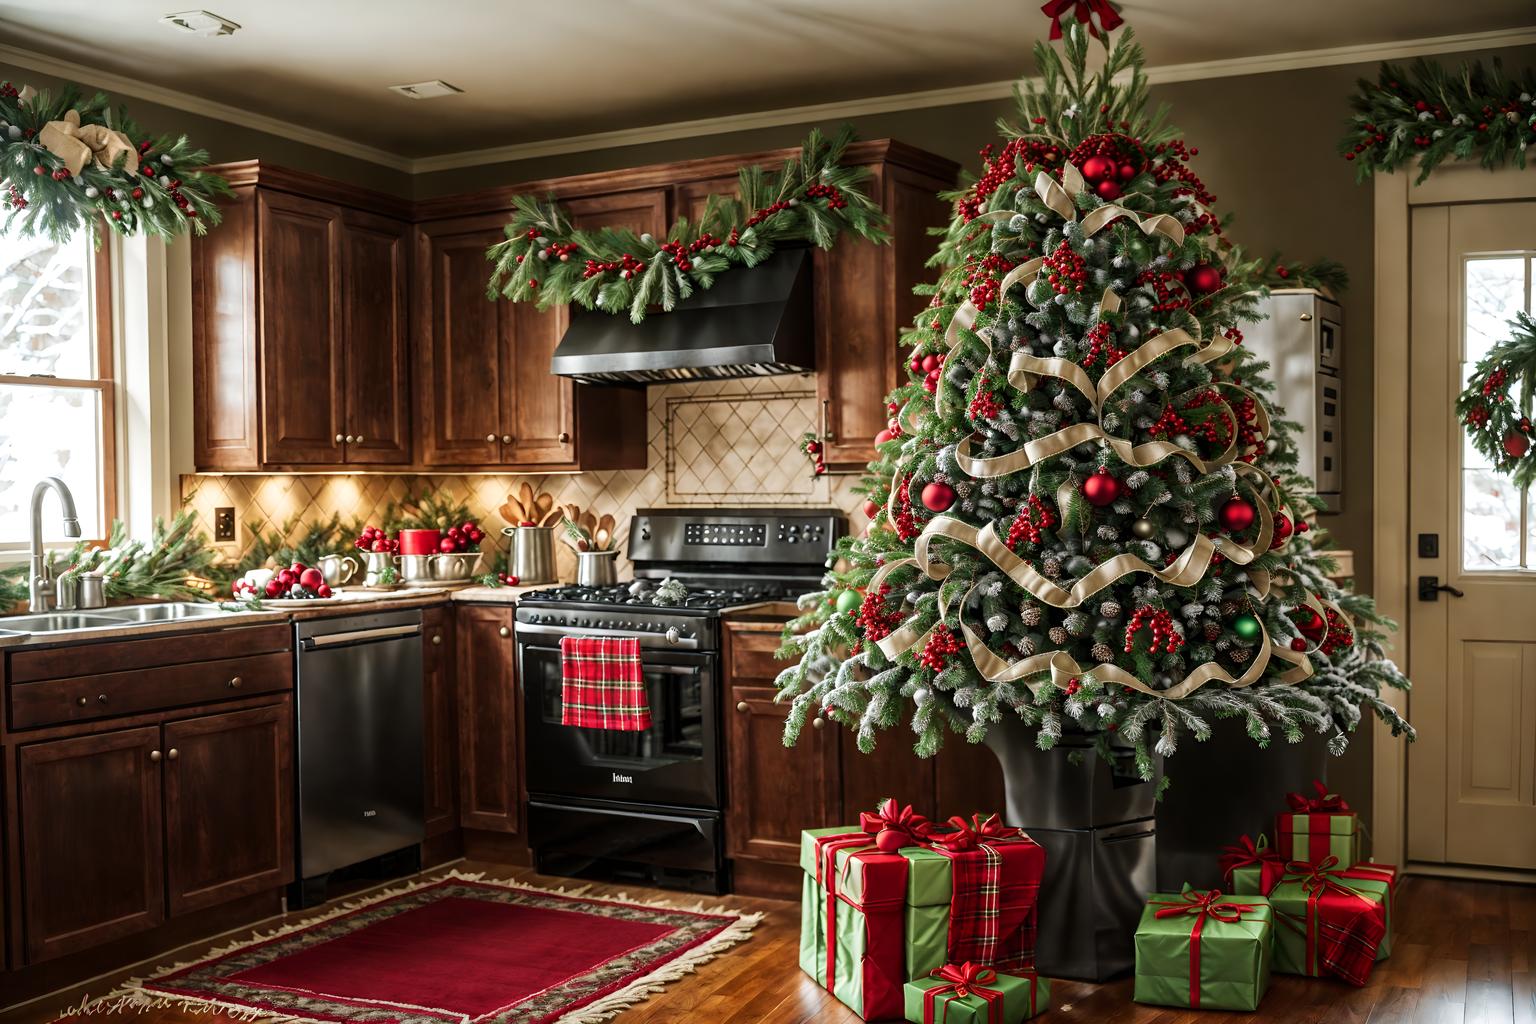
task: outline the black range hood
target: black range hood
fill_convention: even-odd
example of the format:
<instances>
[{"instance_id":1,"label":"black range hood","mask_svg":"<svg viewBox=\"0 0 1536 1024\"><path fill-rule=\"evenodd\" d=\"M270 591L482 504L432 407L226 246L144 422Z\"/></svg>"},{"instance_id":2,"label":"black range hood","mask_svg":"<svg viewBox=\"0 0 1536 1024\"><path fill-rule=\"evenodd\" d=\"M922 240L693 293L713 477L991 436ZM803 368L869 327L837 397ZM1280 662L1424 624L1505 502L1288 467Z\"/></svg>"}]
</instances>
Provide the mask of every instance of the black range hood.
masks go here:
<instances>
[{"instance_id":1,"label":"black range hood","mask_svg":"<svg viewBox=\"0 0 1536 1024\"><path fill-rule=\"evenodd\" d=\"M653 313L637 326L628 317L573 308L570 325L555 350L551 363L552 373L589 383L621 384L724 379L805 372L814 368L813 294L811 277L812 251L808 248L782 249L753 269L735 268L719 276L712 288L699 291L667 313Z\"/></svg>"}]
</instances>

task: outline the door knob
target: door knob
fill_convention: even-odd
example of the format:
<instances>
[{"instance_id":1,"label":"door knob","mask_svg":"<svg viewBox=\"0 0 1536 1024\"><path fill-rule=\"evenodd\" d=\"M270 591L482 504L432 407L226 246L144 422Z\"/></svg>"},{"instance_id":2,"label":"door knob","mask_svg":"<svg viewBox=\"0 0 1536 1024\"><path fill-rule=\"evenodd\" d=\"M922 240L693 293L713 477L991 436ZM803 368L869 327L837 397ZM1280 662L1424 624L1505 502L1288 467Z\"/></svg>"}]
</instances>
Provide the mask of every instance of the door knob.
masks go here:
<instances>
[{"instance_id":1,"label":"door knob","mask_svg":"<svg viewBox=\"0 0 1536 1024\"><path fill-rule=\"evenodd\" d=\"M512 632L510 628L505 626L501 626L498 631L499 635L504 638L510 637Z\"/></svg>"},{"instance_id":2,"label":"door knob","mask_svg":"<svg viewBox=\"0 0 1536 1024\"><path fill-rule=\"evenodd\" d=\"M495 443L497 439L495 433L487 435L485 440L489 443Z\"/></svg>"},{"instance_id":3,"label":"door knob","mask_svg":"<svg viewBox=\"0 0 1536 1024\"><path fill-rule=\"evenodd\" d=\"M179 750L176 748L170 748L166 753L167 759L173 761L179 759Z\"/></svg>"},{"instance_id":4,"label":"door knob","mask_svg":"<svg viewBox=\"0 0 1536 1024\"><path fill-rule=\"evenodd\" d=\"M739 701L736 705L736 709L738 712L745 713L750 710L750 705L745 701Z\"/></svg>"},{"instance_id":5,"label":"door knob","mask_svg":"<svg viewBox=\"0 0 1536 1024\"><path fill-rule=\"evenodd\" d=\"M1435 602L1439 600L1439 593L1443 591L1459 598L1465 596L1463 591L1449 584L1441 584L1437 576L1419 576L1418 581L1418 600L1423 601Z\"/></svg>"},{"instance_id":6,"label":"door knob","mask_svg":"<svg viewBox=\"0 0 1536 1024\"><path fill-rule=\"evenodd\" d=\"M151 750L149 754L150 761L157 763L161 761L162 755L159 750Z\"/></svg>"},{"instance_id":7,"label":"door knob","mask_svg":"<svg viewBox=\"0 0 1536 1024\"><path fill-rule=\"evenodd\" d=\"M567 432L563 431L558 434L558 443L563 445L569 443L571 435Z\"/></svg>"}]
</instances>

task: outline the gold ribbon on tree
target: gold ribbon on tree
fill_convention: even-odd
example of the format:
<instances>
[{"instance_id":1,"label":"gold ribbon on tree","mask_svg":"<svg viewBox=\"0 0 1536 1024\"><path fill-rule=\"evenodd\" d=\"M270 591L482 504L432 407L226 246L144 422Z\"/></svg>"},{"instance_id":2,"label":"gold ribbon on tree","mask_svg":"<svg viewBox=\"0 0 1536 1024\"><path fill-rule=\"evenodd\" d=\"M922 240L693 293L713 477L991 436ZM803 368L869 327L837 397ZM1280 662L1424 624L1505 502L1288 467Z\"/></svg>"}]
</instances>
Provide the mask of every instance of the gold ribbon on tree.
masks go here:
<instances>
[{"instance_id":1,"label":"gold ribbon on tree","mask_svg":"<svg viewBox=\"0 0 1536 1024\"><path fill-rule=\"evenodd\" d=\"M129 173L137 171L139 163L138 153L132 141L122 132L103 125L94 124L82 125L78 111L71 108L61 120L47 122L38 134L38 143L61 160L72 175L78 175L90 160L103 169L112 170L121 157L123 170Z\"/></svg>"}]
</instances>

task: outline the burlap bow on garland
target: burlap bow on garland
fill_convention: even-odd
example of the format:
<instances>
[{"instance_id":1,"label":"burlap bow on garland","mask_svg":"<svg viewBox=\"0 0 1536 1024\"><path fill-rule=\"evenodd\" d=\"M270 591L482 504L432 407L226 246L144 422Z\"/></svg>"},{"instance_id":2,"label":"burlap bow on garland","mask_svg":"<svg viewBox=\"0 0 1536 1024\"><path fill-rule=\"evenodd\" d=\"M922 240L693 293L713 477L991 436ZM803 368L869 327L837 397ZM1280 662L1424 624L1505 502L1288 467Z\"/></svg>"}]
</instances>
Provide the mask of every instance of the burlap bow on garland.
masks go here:
<instances>
[{"instance_id":1,"label":"burlap bow on garland","mask_svg":"<svg viewBox=\"0 0 1536 1024\"><path fill-rule=\"evenodd\" d=\"M0 176L5 182L5 194L0 197L0 232L46 235L59 243L103 221L122 234L148 233L170 239L192 230L200 234L221 219L215 198L233 194L222 177L203 171L209 154L192 147L185 136L148 137L121 111L113 112L104 93L85 99L73 85L56 95L0 82Z\"/></svg>"}]
</instances>

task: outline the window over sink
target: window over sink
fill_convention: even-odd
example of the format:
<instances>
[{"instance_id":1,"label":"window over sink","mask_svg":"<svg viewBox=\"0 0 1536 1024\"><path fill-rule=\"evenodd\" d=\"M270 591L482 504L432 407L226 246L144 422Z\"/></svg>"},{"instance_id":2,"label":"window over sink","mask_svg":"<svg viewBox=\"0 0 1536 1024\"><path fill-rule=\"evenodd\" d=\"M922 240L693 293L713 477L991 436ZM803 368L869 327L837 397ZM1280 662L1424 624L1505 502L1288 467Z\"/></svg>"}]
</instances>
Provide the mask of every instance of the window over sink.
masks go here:
<instances>
[{"instance_id":1,"label":"window over sink","mask_svg":"<svg viewBox=\"0 0 1536 1024\"><path fill-rule=\"evenodd\" d=\"M106 240L98 249L87 231L62 244L44 238L0 234L0 549L24 548L29 532L29 504L34 482L49 475L61 477L71 489L85 537L104 538L107 523L115 514L115 423L110 292L112 251ZM44 515L44 539L50 543L65 541L59 515Z\"/></svg>"}]
</instances>

